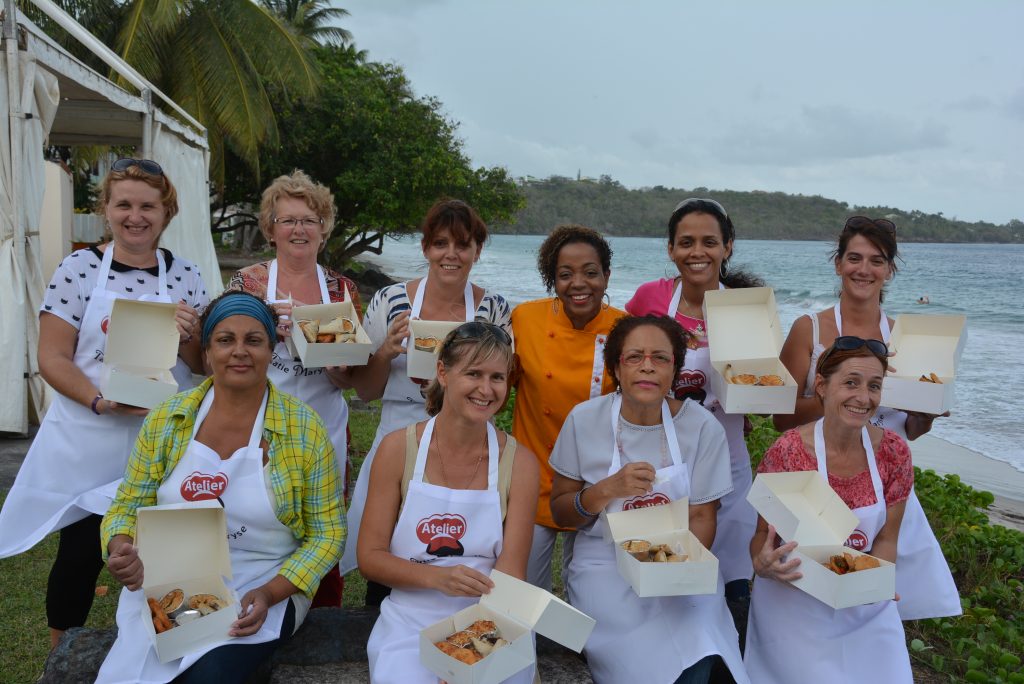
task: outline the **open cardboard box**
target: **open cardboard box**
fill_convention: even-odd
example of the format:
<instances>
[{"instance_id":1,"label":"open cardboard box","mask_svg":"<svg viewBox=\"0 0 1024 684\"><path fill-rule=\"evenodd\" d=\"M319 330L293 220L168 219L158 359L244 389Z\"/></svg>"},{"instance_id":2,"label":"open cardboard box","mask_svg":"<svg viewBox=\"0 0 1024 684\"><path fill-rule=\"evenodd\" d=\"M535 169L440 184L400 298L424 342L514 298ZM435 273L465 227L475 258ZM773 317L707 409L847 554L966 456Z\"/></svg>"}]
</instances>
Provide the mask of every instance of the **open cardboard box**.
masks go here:
<instances>
[{"instance_id":1,"label":"open cardboard box","mask_svg":"<svg viewBox=\"0 0 1024 684\"><path fill-rule=\"evenodd\" d=\"M495 585L490 593L481 597L480 602L422 630L420 634L420 660L426 668L450 684L496 684L530 666L536 659L533 630L577 652L581 651L594 626L596 621L549 593L497 570L492 570L490 577ZM497 625L500 635L511 643L471 665L458 661L439 650L434 644L482 619L491 620Z\"/></svg>"},{"instance_id":2,"label":"open cardboard box","mask_svg":"<svg viewBox=\"0 0 1024 684\"><path fill-rule=\"evenodd\" d=\"M712 390L726 413L791 414L795 411L797 383L779 359L783 338L774 292L770 287L715 290L706 292L703 307L704 317L707 328L711 363L713 370L710 380ZM730 384L725 377L727 365L732 374L776 375L783 379L783 386L759 386Z\"/></svg>"},{"instance_id":3,"label":"open cardboard box","mask_svg":"<svg viewBox=\"0 0 1024 684\"><path fill-rule=\"evenodd\" d=\"M966 317L962 315L937 315L899 314L896 319L889 343L890 351L898 352L891 362L899 372L887 374L882 387L881 406L940 415L954 406L956 373L966 340ZM921 375L928 376L933 372L940 378L941 384L920 381Z\"/></svg>"},{"instance_id":4,"label":"open cardboard box","mask_svg":"<svg viewBox=\"0 0 1024 684\"><path fill-rule=\"evenodd\" d=\"M427 380L433 379L436 375L436 364L441 345L446 336L453 330L464 323L460 321L443 321L411 320L409 324L409 335L407 349L407 367L408 377Z\"/></svg>"},{"instance_id":5,"label":"open cardboard box","mask_svg":"<svg viewBox=\"0 0 1024 684\"><path fill-rule=\"evenodd\" d=\"M719 574L718 560L688 529L688 497L665 504L612 513L602 513L607 537L614 543L618 570L621 576L626 579L639 597L711 594L717 590ZM676 552L688 555L686 562L674 563L641 562L622 548L622 542L636 539L648 540L653 544L668 544Z\"/></svg>"},{"instance_id":6,"label":"open cardboard box","mask_svg":"<svg viewBox=\"0 0 1024 684\"><path fill-rule=\"evenodd\" d=\"M178 391L178 385L171 372L176 362L179 343L179 335L175 320L176 304L133 300L119 298L114 301L107 330L107 337L100 380L100 392L110 401L149 409L153 408Z\"/></svg>"},{"instance_id":7,"label":"open cardboard box","mask_svg":"<svg viewBox=\"0 0 1024 684\"><path fill-rule=\"evenodd\" d=\"M847 553L854 555L868 555L843 545L858 524L858 519L816 470L783 473L760 473L755 479L747 498L764 519L776 527L778 535L785 541L797 540L798 546L792 553L801 560L798 570L804 575L792 584L830 606L837 609L894 599L895 591L895 564L878 558L881 567L839 575L820 565L832 555Z\"/></svg>"},{"instance_id":8,"label":"open cardboard box","mask_svg":"<svg viewBox=\"0 0 1024 684\"><path fill-rule=\"evenodd\" d=\"M293 307L292 313L293 325L291 339L295 352L305 368L320 368L328 366L365 366L374 345L360 323L347 292L344 301L333 303ZM309 343L298 326L299 320L317 320L324 324L328 323L339 315L354 321L356 328L356 342L326 343Z\"/></svg>"},{"instance_id":9,"label":"open cardboard box","mask_svg":"<svg viewBox=\"0 0 1024 684\"><path fill-rule=\"evenodd\" d=\"M142 621L160 661L165 662L179 658L201 647L226 640L230 625L237 619L239 608L237 597L224 581L232 575L227 541L224 509L217 500L139 508L135 543L145 570L142 590L146 598L160 599L175 587L182 589L186 597L200 593L214 594L230 603L228 607L159 634L155 632L148 605L142 605Z\"/></svg>"}]
</instances>

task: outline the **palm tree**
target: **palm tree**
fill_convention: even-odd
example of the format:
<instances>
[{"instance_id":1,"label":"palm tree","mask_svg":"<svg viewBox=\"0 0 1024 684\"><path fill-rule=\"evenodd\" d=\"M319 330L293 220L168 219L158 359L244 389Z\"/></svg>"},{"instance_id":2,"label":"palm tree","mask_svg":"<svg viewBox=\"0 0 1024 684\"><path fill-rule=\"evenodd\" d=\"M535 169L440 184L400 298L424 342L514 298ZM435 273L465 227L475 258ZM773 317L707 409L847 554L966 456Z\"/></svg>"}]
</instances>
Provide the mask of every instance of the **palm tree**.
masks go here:
<instances>
[{"instance_id":1,"label":"palm tree","mask_svg":"<svg viewBox=\"0 0 1024 684\"><path fill-rule=\"evenodd\" d=\"M351 32L329 23L350 15L346 9L333 7L331 2L323 0L261 0L264 6L292 27L301 36L324 44L343 45L349 44L352 40Z\"/></svg>"}]
</instances>

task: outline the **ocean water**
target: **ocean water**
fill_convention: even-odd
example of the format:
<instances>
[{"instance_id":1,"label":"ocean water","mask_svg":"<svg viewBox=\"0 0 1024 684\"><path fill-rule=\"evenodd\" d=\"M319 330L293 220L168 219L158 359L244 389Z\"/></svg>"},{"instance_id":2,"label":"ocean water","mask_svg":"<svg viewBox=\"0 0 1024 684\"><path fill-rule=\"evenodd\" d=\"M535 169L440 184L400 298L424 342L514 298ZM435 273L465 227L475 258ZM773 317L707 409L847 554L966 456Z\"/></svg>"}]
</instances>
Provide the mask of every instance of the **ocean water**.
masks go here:
<instances>
[{"instance_id":1,"label":"ocean water","mask_svg":"<svg viewBox=\"0 0 1024 684\"><path fill-rule=\"evenodd\" d=\"M888 315L916 313L966 314L968 334L957 381L956 404L950 418L936 420L931 434L1009 464L1024 473L1024 347L1024 307L1020 301L1024 290L1024 245L954 244L902 244L898 275L888 286L884 307ZM836 303L838 281L828 255L833 245L824 242L737 240L732 263L759 275L774 289L784 330L803 313L822 310ZM544 236L495 235L485 247L471 277L475 283L501 293L513 304L545 295L536 267L536 252ZM675 267L668 259L663 238L609 238L614 252L609 292L613 305L622 307L641 283L675 274ZM419 277L426 271L418 239L385 240L383 255L363 255L370 262L397 278ZM925 308L914 303L925 293L932 303Z\"/></svg>"}]
</instances>

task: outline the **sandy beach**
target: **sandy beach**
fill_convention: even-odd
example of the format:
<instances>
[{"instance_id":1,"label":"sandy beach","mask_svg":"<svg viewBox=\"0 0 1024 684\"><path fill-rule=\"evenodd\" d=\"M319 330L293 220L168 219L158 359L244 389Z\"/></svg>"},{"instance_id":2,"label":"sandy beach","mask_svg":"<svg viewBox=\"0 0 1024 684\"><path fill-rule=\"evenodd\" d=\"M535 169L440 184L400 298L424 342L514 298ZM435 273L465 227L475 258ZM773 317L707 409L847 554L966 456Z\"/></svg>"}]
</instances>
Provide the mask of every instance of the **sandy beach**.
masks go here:
<instances>
[{"instance_id":1,"label":"sandy beach","mask_svg":"<svg viewBox=\"0 0 1024 684\"><path fill-rule=\"evenodd\" d=\"M920 468L933 470L939 474L957 473L964 482L978 489L989 491L995 495L995 501L987 512L992 522L1024 531L1024 474L1006 463L989 458L979 453L930 435L926 435L910 443L914 464Z\"/></svg>"}]
</instances>

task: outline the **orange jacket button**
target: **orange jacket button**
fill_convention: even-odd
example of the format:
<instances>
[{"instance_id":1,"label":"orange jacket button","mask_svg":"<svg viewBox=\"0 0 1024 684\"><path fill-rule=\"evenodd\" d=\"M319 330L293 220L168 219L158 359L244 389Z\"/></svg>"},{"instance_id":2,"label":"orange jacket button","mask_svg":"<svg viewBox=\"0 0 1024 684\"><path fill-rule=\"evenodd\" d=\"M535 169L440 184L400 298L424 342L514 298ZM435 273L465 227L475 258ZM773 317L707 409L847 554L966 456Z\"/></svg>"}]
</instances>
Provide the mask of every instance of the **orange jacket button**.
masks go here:
<instances>
[{"instance_id":1,"label":"orange jacket button","mask_svg":"<svg viewBox=\"0 0 1024 684\"><path fill-rule=\"evenodd\" d=\"M548 371L544 375L548 378L552 378L553 376L552 372Z\"/></svg>"},{"instance_id":2,"label":"orange jacket button","mask_svg":"<svg viewBox=\"0 0 1024 684\"><path fill-rule=\"evenodd\" d=\"M543 409L543 413L546 415L551 415L551 409L546 407Z\"/></svg>"}]
</instances>

